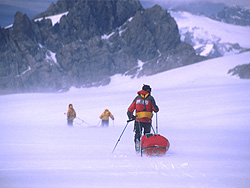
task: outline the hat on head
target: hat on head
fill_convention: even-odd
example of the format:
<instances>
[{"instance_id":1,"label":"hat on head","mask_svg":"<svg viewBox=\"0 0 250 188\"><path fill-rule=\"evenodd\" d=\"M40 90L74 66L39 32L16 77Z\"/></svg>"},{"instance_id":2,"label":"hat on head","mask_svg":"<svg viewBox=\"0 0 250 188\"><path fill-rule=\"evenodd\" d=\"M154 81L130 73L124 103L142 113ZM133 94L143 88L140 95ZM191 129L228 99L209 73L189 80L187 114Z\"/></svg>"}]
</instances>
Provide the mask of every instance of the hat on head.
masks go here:
<instances>
[{"instance_id":1,"label":"hat on head","mask_svg":"<svg viewBox=\"0 0 250 188\"><path fill-rule=\"evenodd\" d=\"M150 93L151 91L151 89L149 85L145 85L145 83L142 88L142 90L146 91Z\"/></svg>"}]
</instances>

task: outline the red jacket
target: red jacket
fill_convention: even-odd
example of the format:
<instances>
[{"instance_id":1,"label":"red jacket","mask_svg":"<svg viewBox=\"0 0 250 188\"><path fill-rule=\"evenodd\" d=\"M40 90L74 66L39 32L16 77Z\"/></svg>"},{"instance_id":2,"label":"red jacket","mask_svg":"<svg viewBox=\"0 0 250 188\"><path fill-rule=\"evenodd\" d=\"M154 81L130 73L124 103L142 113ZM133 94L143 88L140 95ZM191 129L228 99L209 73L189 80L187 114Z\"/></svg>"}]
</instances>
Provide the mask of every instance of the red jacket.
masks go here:
<instances>
[{"instance_id":1,"label":"red jacket","mask_svg":"<svg viewBox=\"0 0 250 188\"><path fill-rule=\"evenodd\" d=\"M152 112L158 112L159 110L159 109L154 99L150 94L150 93L144 90L142 90L136 93L139 95L134 99L131 105L129 106L127 114L129 119L131 119L133 115L134 110L136 110L136 115L138 118L140 122L142 122L151 123L152 121L151 119L153 115ZM136 120L137 122L137 119Z\"/></svg>"}]
</instances>

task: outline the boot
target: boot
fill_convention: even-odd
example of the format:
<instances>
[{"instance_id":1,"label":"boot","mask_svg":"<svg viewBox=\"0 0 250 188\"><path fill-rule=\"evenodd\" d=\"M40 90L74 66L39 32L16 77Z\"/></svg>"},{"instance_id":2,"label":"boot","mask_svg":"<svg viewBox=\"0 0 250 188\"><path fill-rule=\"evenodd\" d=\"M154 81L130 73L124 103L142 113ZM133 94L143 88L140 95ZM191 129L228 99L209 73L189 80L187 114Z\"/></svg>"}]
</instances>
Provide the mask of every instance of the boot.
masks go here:
<instances>
[{"instance_id":1,"label":"boot","mask_svg":"<svg viewBox=\"0 0 250 188\"><path fill-rule=\"evenodd\" d=\"M140 141L137 139L136 138L135 145L135 150L138 154L140 151Z\"/></svg>"}]
</instances>

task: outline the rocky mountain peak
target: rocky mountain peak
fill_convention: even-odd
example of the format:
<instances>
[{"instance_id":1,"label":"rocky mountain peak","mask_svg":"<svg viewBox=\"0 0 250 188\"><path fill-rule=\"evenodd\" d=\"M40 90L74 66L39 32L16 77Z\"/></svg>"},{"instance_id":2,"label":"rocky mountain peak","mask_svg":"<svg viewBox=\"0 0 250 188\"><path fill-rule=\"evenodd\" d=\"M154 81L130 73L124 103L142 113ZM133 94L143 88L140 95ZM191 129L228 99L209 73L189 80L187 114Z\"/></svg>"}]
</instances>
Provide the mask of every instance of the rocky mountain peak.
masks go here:
<instances>
[{"instance_id":1,"label":"rocky mountain peak","mask_svg":"<svg viewBox=\"0 0 250 188\"><path fill-rule=\"evenodd\" d=\"M17 12L15 15L15 20L13 26L13 30L12 34L13 36L19 38L17 39L24 40L26 38L34 38L34 32L33 32L31 20L29 19L27 15L20 12Z\"/></svg>"},{"instance_id":2,"label":"rocky mountain peak","mask_svg":"<svg viewBox=\"0 0 250 188\"><path fill-rule=\"evenodd\" d=\"M185 65L197 62L204 58L196 55L194 49L188 44L181 42L177 25L175 21L168 12L159 6L155 6L149 9L144 10L138 0L98 0L94 1L90 0L59 0L56 4L52 4L45 12L39 15L44 19L34 20L30 20L26 15L19 12L15 15L15 22L12 28L0 30L0 41L4 41L0 45L0 72L2 72L0 82L1 93L30 92L50 92L69 89L71 86L78 87L82 87L97 86L110 83L110 76L117 74L124 74L134 76L150 75L154 74ZM67 11L56 24L53 24L48 16L64 12Z\"/></svg>"}]
</instances>

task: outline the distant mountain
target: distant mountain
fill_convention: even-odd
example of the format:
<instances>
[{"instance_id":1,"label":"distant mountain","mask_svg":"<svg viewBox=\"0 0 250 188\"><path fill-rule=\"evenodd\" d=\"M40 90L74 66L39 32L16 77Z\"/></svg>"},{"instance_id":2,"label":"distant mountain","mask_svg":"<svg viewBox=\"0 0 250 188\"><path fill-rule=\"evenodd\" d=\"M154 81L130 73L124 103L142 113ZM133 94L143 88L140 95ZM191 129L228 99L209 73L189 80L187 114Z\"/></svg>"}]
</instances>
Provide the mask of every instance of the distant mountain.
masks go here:
<instances>
[{"instance_id":1,"label":"distant mountain","mask_svg":"<svg viewBox=\"0 0 250 188\"><path fill-rule=\"evenodd\" d=\"M210 17L212 15L217 15L218 12L222 11L225 6L223 3L215 3L200 1L202 2L196 2L184 3L180 5L174 6L175 7L171 8L171 11L182 11L189 12L196 15L204 15L208 17Z\"/></svg>"},{"instance_id":2,"label":"distant mountain","mask_svg":"<svg viewBox=\"0 0 250 188\"><path fill-rule=\"evenodd\" d=\"M197 54L213 58L222 56L227 55L240 53L250 49L250 44L250 32L249 27L234 27L233 25L248 26L250 25L250 10L237 6L229 7L222 3L216 3L208 2L200 1L202 2L173 3L175 2L167 3L161 2L162 7L169 11L176 21L179 28L179 31L181 36L181 40L193 46ZM151 4L146 1L142 4L145 6L150 7ZM231 24L232 28L228 25L223 24L226 23ZM231 40L235 38L241 38L238 40ZM211 19L218 21L219 22L213 22ZM221 38L225 39L225 35L227 37L226 41ZM227 30L223 29L223 25ZM216 33L215 31L220 31Z\"/></svg>"},{"instance_id":3,"label":"distant mountain","mask_svg":"<svg viewBox=\"0 0 250 188\"><path fill-rule=\"evenodd\" d=\"M165 8L172 11L183 11L191 13L197 15L203 15L216 20L227 23L237 25L246 26L250 26L250 10L239 6L226 6L226 5L222 3L217 3L205 2L201 1L203 2L197 2L185 3L181 5L177 5L171 8L170 8L166 6Z\"/></svg>"},{"instance_id":4,"label":"distant mountain","mask_svg":"<svg viewBox=\"0 0 250 188\"><path fill-rule=\"evenodd\" d=\"M223 10L220 11L215 14L210 15L209 17L216 20L231 24L245 26L250 26L250 10L248 9L243 8L243 7L236 6L234 7L224 7Z\"/></svg>"},{"instance_id":5,"label":"distant mountain","mask_svg":"<svg viewBox=\"0 0 250 188\"><path fill-rule=\"evenodd\" d=\"M175 21L170 15L168 11L163 9L159 5L148 9L144 9L138 0L111 0L103 1L81 0L59 0L56 4L52 4L49 8L34 19L30 20L27 15L20 12L16 12L13 27L7 28L0 28L0 88L1 94L21 92L50 92L67 90L71 87L87 87L108 84L112 75L119 74L124 74L139 77L145 75L150 75L197 62L205 58L196 54L192 46L180 40L179 30Z\"/></svg>"},{"instance_id":6,"label":"distant mountain","mask_svg":"<svg viewBox=\"0 0 250 188\"><path fill-rule=\"evenodd\" d=\"M173 16L176 21L178 25L180 34L181 36L181 40L193 46L197 54L213 58L227 55L240 53L250 49L250 28L246 26L246 27L228 24L213 20L207 17L194 15L186 12L177 12L171 11L171 16Z\"/></svg>"}]
</instances>

